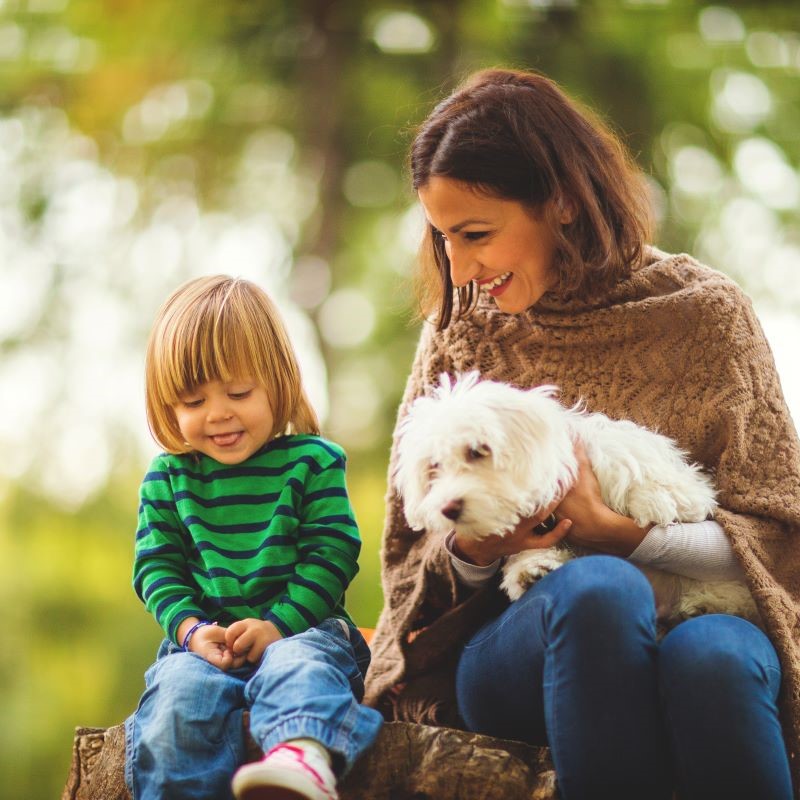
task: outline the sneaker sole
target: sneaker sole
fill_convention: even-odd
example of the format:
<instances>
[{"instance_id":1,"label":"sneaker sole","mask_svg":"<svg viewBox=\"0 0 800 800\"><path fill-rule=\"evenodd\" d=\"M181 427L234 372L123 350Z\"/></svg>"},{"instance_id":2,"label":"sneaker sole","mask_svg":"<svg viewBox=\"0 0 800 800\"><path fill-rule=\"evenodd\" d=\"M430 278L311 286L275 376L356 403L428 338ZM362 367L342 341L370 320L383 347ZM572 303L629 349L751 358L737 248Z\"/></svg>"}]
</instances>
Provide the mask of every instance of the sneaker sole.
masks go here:
<instances>
[{"instance_id":1,"label":"sneaker sole","mask_svg":"<svg viewBox=\"0 0 800 800\"><path fill-rule=\"evenodd\" d=\"M232 789L237 800L307 800L321 796L319 788L300 775L277 775L271 770L266 774L257 768L236 775L233 780ZM263 785L267 781L271 781L273 785Z\"/></svg>"},{"instance_id":2,"label":"sneaker sole","mask_svg":"<svg viewBox=\"0 0 800 800\"><path fill-rule=\"evenodd\" d=\"M242 790L236 795L237 800L308 800L308 795L286 788L285 787L254 787Z\"/></svg>"}]
</instances>

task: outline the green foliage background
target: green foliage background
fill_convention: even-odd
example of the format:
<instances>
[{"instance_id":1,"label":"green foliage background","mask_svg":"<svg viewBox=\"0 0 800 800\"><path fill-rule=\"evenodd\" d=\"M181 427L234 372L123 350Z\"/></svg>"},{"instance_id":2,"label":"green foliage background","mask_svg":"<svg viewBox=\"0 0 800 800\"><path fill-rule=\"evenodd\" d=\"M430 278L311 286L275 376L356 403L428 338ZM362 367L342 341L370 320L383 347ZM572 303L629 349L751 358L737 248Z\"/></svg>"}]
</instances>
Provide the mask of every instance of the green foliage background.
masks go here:
<instances>
[{"instance_id":1,"label":"green foliage background","mask_svg":"<svg viewBox=\"0 0 800 800\"><path fill-rule=\"evenodd\" d=\"M381 606L378 555L391 428L418 332L408 284L414 249L413 199L406 187L404 159L411 131L439 98L475 67L506 65L541 69L614 124L651 177L663 249L694 251L739 280L764 309L793 316L800 296L787 288L798 267L797 168L800 151L800 27L796 2L754 0L708 5L681 0L410 0L395 3L378 0L6 0L0 3L0 166L0 175L0 287L10 320L22 305L28 316L0 327L0 399L4 417L29 421L0 426L0 443L10 466L0 474L0 606L3 616L0 668L0 792L5 798L53 798L64 786L75 725L116 725L134 708L161 634L132 593L130 578L137 486L149 457L143 418L127 410L140 404L138 383L115 382L75 329L79 315L92 313L92 292L100 288L125 324L110 338L104 357L139 369L142 345L155 308L173 287L201 270L188 244L168 263L136 256L136 248L166 218L174 235L186 215L210 228L209 243L264 223L280 255L263 268L283 302L305 321L320 365L329 413L325 432L348 448L351 489L365 544L359 574L347 602L360 624L374 625ZM111 205L133 196L128 212L102 229L103 203L86 201L68 237L58 226L67 194L87 173L113 187ZM337 307L372 322L348 338L329 319ZM76 409L99 438L60 439ZM106 454L90 483L79 483L95 452ZM33 381L10 372L33 353ZM79 379L99 401L69 400ZM746 155L764 156L767 173L749 168Z\"/></svg>"}]
</instances>

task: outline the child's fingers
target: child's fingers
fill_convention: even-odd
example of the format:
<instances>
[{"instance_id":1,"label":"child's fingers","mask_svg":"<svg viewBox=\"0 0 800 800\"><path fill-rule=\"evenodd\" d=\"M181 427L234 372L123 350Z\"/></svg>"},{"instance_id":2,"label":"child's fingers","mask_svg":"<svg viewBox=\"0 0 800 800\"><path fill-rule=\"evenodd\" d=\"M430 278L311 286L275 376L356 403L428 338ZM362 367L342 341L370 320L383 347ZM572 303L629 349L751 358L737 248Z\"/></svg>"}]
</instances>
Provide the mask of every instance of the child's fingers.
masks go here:
<instances>
[{"instance_id":1,"label":"child's fingers","mask_svg":"<svg viewBox=\"0 0 800 800\"><path fill-rule=\"evenodd\" d=\"M243 666L246 662L245 656L235 656L229 649L228 653L230 654L231 662L231 669L237 669Z\"/></svg>"},{"instance_id":2,"label":"child's fingers","mask_svg":"<svg viewBox=\"0 0 800 800\"><path fill-rule=\"evenodd\" d=\"M255 631L251 628L246 628L243 633L236 638L230 648L235 656L245 656L252 647L255 640Z\"/></svg>"},{"instance_id":3,"label":"child's fingers","mask_svg":"<svg viewBox=\"0 0 800 800\"><path fill-rule=\"evenodd\" d=\"M233 657L229 649L225 648L218 649L218 663L217 665L221 670L226 671L233 666Z\"/></svg>"},{"instance_id":4,"label":"child's fingers","mask_svg":"<svg viewBox=\"0 0 800 800\"><path fill-rule=\"evenodd\" d=\"M248 651L246 655L247 661L252 664L258 663L261 659L266 648L265 645L256 642Z\"/></svg>"},{"instance_id":5,"label":"child's fingers","mask_svg":"<svg viewBox=\"0 0 800 800\"><path fill-rule=\"evenodd\" d=\"M201 655L212 665L221 669L224 669L223 651L216 645L210 644L202 651Z\"/></svg>"},{"instance_id":6,"label":"child's fingers","mask_svg":"<svg viewBox=\"0 0 800 800\"><path fill-rule=\"evenodd\" d=\"M245 621L241 620L233 623L225 629L225 634L224 639L226 646L230 649L234 649L234 643L247 629L247 625Z\"/></svg>"}]
</instances>

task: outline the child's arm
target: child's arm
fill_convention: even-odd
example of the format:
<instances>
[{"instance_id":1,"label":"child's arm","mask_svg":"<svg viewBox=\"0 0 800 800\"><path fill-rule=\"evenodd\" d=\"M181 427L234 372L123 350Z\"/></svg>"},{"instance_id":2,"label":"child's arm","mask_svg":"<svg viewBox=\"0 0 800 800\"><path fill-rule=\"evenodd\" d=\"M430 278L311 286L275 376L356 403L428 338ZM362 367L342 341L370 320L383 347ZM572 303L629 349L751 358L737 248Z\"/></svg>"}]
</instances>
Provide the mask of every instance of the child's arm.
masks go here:
<instances>
[{"instance_id":1,"label":"child's arm","mask_svg":"<svg viewBox=\"0 0 800 800\"><path fill-rule=\"evenodd\" d=\"M134 587L137 594L172 641L179 645L183 642L178 630L182 623L189 618L202 619L205 615L196 598L196 588L191 578L187 563L188 557L188 544L185 538L184 527L177 513L168 474L162 455L153 461L140 489L140 501L133 570Z\"/></svg>"},{"instance_id":2,"label":"child's arm","mask_svg":"<svg viewBox=\"0 0 800 800\"><path fill-rule=\"evenodd\" d=\"M361 547L361 541L346 487L344 452L336 445L325 441L320 447L317 468L309 472L298 514L300 521L298 540L299 560L285 590L266 614L264 621L244 620L247 632L256 627L261 632L252 634L255 647L265 642L264 648L278 638L302 632L328 618L341 603L345 590L358 570L357 558ZM246 648L237 640L245 628L240 622L228 627L227 642L236 655ZM248 652L248 660L256 661L256 650Z\"/></svg>"}]
</instances>

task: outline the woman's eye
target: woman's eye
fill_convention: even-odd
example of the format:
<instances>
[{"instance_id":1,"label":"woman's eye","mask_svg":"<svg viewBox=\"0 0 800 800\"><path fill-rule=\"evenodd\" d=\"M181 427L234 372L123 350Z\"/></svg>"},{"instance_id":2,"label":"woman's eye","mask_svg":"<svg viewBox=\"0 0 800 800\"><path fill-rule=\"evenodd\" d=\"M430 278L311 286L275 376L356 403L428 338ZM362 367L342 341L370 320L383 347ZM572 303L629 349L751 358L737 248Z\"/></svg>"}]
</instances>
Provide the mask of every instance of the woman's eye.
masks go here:
<instances>
[{"instance_id":1,"label":"woman's eye","mask_svg":"<svg viewBox=\"0 0 800 800\"><path fill-rule=\"evenodd\" d=\"M469 241L476 241L485 238L489 233L485 231L471 231L469 232L465 232L464 235L465 239Z\"/></svg>"}]
</instances>

